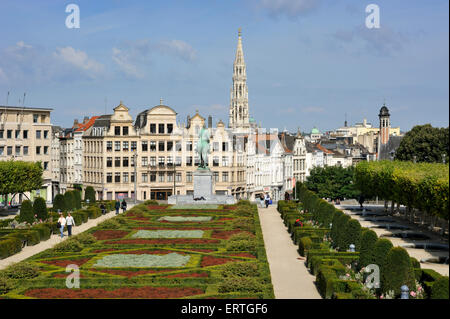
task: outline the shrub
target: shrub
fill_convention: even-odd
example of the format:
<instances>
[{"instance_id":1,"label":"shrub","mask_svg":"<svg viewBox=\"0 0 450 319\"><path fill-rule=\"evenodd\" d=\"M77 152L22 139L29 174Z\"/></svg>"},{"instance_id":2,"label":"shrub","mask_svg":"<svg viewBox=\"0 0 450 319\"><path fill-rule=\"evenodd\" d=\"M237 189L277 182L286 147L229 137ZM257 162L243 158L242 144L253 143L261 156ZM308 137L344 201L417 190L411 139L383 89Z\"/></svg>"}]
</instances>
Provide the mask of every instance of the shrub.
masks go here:
<instances>
[{"instance_id":1,"label":"shrub","mask_svg":"<svg viewBox=\"0 0 450 319\"><path fill-rule=\"evenodd\" d=\"M240 207L239 205L237 209L233 211L233 214L239 216L243 216L252 217L254 212L254 211L253 207L249 206L247 206L241 205Z\"/></svg>"},{"instance_id":2,"label":"shrub","mask_svg":"<svg viewBox=\"0 0 450 319\"><path fill-rule=\"evenodd\" d=\"M65 200L64 195L60 194L57 194L54 199L53 202L53 210L57 211L58 209L62 212L66 211L65 204Z\"/></svg>"},{"instance_id":3,"label":"shrub","mask_svg":"<svg viewBox=\"0 0 450 319\"><path fill-rule=\"evenodd\" d=\"M345 247L345 250L349 248L350 244L354 244L355 246L356 251L359 251L360 249L361 230L361 226L359 222L358 221L354 219L349 219L345 225L345 230L343 234L342 235L343 239L342 241L344 246L340 247L344 249Z\"/></svg>"},{"instance_id":4,"label":"shrub","mask_svg":"<svg viewBox=\"0 0 450 319\"><path fill-rule=\"evenodd\" d=\"M259 276L258 265L255 263L245 262L243 263L231 263L224 265L220 273L222 277L228 278L229 277L255 277Z\"/></svg>"},{"instance_id":5,"label":"shrub","mask_svg":"<svg viewBox=\"0 0 450 319\"><path fill-rule=\"evenodd\" d=\"M49 239L51 235L52 230L51 229L48 225L44 224L36 224L38 225L34 225L31 229L35 230L39 232L40 240L41 241L43 241Z\"/></svg>"},{"instance_id":6,"label":"shrub","mask_svg":"<svg viewBox=\"0 0 450 319\"><path fill-rule=\"evenodd\" d=\"M393 290L395 293L395 295L400 295L402 285L407 285L410 289L415 287L415 278L414 273L411 262L410 257L405 249L401 247L392 247L387 255L384 266L381 272L381 280L382 288L383 292L387 292Z\"/></svg>"},{"instance_id":7,"label":"shrub","mask_svg":"<svg viewBox=\"0 0 450 319\"><path fill-rule=\"evenodd\" d=\"M234 229L237 229L250 231L254 231L254 221L252 218L238 217L240 218L235 218L232 223Z\"/></svg>"},{"instance_id":8,"label":"shrub","mask_svg":"<svg viewBox=\"0 0 450 319\"><path fill-rule=\"evenodd\" d=\"M19 219L20 222L26 222L32 224L35 220L35 218L33 212L32 202L29 200L24 200L21 205Z\"/></svg>"},{"instance_id":9,"label":"shrub","mask_svg":"<svg viewBox=\"0 0 450 319\"><path fill-rule=\"evenodd\" d=\"M54 250L57 252L78 252L82 250L83 248L82 244L77 240L73 239L68 239L58 244L54 247Z\"/></svg>"},{"instance_id":10,"label":"shrub","mask_svg":"<svg viewBox=\"0 0 450 319\"><path fill-rule=\"evenodd\" d=\"M71 192L73 192L74 204L74 209L80 209L82 208L81 199L81 191L77 189L76 189Z\"/></svg>"},{"instance_id":11,"label":"shrub","mask_svg":"<svg viewBox=\"0 0 450 319\"><path fill-rule=\"evenodd\" d=\"M255 238L247 233L237 233L229 238L226 244L226 250L229 251L254 251L257 245Z\"/></svg>"},{"instance_id":12,"label":"shrub","mask_svg":"<svg viewBox=\"0 0 450 319\"><path fill-rule=\"evenodd\" d=\"M351 217L345 214L343 214L338 217L337 222L336 229L337 227L336 234L336 241L335 243L337 247L338 247L340 251L345 251L348 249L348 245L346 245L346 226L347 222L351 219Z\"/></svg>"},{"instance_id":13,"label":"shrub","mask_svg":"<svg viewBox=\"0 0 450 319\"><path fill-rule=\"evenodd\" d=\"M71 211L76 209L75 200L74 195L72 191L66 191L64 195L64 206L66 211Z\"/></svg>"},{"instance_id":14,"label":"shrub","mask_svg":"<svg viewBox=\"0 0 450 319\"><path fill-rule=\"evenodd\" d=\"M40 197L37 197L34 201L33 206L33 210L35 214L36 214L38 219L45 221L48 217L47 205L44 199Z\"/></svg>"},{"instance_id":15,"label":"shrub","mask_svg":"<svg viewBox=\"0 0 450 319\"><path fill-rule=\"evenodd\" d=\"M305 256L305 251L310 249L312 245L312 241L310 237L301 237L299 241L299 252L301 256Z\"/></svg>"},{"instance_id":16,"label":"shrub","mask_svg":"<svg viewBox=\"0 0 450 319\"><path fill-rule=\"evenodd\" d=\"M387 255L389 251L393 246L392 242L390 240L383 238L379 238L376 242L374 246L374 264L378 265L380 269L380 273L383 273L384 266L386 258Z\"/></svg>"},{"instance_id":17,"label":"shrub","mask_svg":"<svg viewBox=\"0 0 450 319\"><path fill-rule=\"evenodd\" d=\"M121 227L122 225L118 218L112 218L114 219L109 219L103 222L98 225L99 228L112 229L117 229Z\"/></svg>"},{"instance_id":18,"label":"shrub","mask_svg":"<svg viewBox=\"0 0 450 319\"><path fill-rule=\"evenodd\" d=\"M448 276L444 276L436 280L432 286L431 295L431 299L449 299L449 278Z\"/></svg>"},{"instance_id":19,"label":"shrub","mask_svg":"<svg viewBox=\"0 0 450 319\"><path fill-rule=\"evenodd\" d=\"M242 200L242 199L236 204L239 206L252 206L253 204L248 200Z\"/></svg>"},{"instance_id":20,"label":"shrub","mask_svg":"<svg viewBox=\"0 0 450 319\"><path fill-rule=\"evenodd\" d=\"M77 241L84 245L91 244L97 241L97 239L91 234L86 233L82 233L72 238Z\"/></svg>"},{"instance_id":21,"label":"shrub","mask_svg":"<svg viewBox=\"0 0 450 319\"><path fill-rule=\"evenodd\" d=\"M5 276L12 279L29 279L37 277L39 274L39 267L33 264L26 262L19 262L19 263L11 265L6 269L4 271Z\"/></svg>"},{"instance_id":22,"label":"shrub","mask_svg":"<svg viewBox=\"0 0 450 319\"><path fill-rule=\"evenodd\" d=\"M411 263L413 268L416 269L420 269L421 267L420 263L416 258L412 257L410 257Z\"/></svg>"},{"instance_id":23,"label":"shrub","mask_svg":"<svg viewBox=\"0 0 450 319\"><path fill-rule=\"evenodd\" d=\"M159 203L155 200L148 200L143 203L143 204L147 206L152 205L152 206L155 205L159 205Z\"/></svg>"},{"instance_id":24,"label":"shrub","mask_svg":"<svg viewBox=\"0 0 450 319\"><path fill-rule=\"evenodd\" d=\"M376 263L375 259L374 248L378 238L377 234L372 230L367 230L362 233L361 239L360 252L360 256L359 265L362 269L362 267L366 267L367 265Z\"/></svg>"},{"instance_id":25,"label":"shrub","mask_svg":"<svg viewBox=\"0 0 450 319\"><path fill-rule=\"evenodd\" d=\"M13 288L13 284L11 280L5 276L0 273L0 295L8 293Z\"/></svg>"},{"instance_id":26,"label":"shrub","mask_svg":"<svg viewBox=\"0 0 450 319\"><path fill-rule=\"evenodd\" d=\"M10 256L15 254L20 251L21 251L22 247L22 240L18 238L10 237L9 237L5 239L0 239L0 259L2 259Z\"/></svg>"},{"instance_id":27,"label":"shrub","mask_svg":"<svg viewBox=\"0 0 450 319\"><path fill-rule=\"evenodd\" d=\"M89 219L93 219L97 218L102 215L101 210L99 207L91 206L85 211L87 211Z\"/></svg>"},{"instance_id":28,"label":"shrub","mask_svg":"<svg viewBox=\"0 0 450 319\"><path fill-rule=\"evenodd\" d=\"M89 203L94 203L96 202L95 195L95 191L93 187L91 186L87 186L85 190L85 195L84 199L85 201L89 200Z\"/></svg>"},{"instance_id":29,"label":"shrub","mask_svg":"<svg viewBox=\"0 0 450 319\"><path fill-rule=\"evenodd\" d=\"M229 277L223 280L219 285L218 289L219 293L226 293L230 292L237 293L241 292L250 293L256 293L264 291L264 285L260 283L260 279L256 278L248 277L239 277L233 276L235 277Z\"/></svg>"}]
</instances>

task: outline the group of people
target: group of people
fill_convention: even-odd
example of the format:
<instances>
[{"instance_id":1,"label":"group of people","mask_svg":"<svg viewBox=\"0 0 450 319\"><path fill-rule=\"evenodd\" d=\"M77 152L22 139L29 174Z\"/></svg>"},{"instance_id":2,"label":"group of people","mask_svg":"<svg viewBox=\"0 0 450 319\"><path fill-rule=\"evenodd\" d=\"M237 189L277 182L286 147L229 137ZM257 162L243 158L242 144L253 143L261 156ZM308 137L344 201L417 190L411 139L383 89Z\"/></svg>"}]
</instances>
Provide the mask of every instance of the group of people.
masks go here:
<instances>
[{"instance_id":1,"label":"group of people","mask_svg":"<svg viewBox=\"0 0 450 319\"><path fill-rule=\"evenodd\" d=\"M127 207L127 204L125 200L124 201L123 199L121 204L119 200L116 200L115 205L116 215L120 214L119 213L120 207L122 210L122 212L125 212Z\"/></svg>"},{"instance_id":2,"label":"group of people","mask_svg":"<svg viewBox=\"0 0 450 319\"><path fill-rule=\"evenodd\" d=\"M67 226L68 234L69 238L72 234L72 227L76 226L75 225L75 222L70 212L69 212L65 218L62 212L59 212L59 220L58 218L57 226L60 230L61 238L65 237L64 236L64 230L65 226Z\"/></svg>"},{"instance_id":3,"label":"group of people","mask_svg":"<svg viewBox=\"0 0 450 319\"><path fill-rule=\"evenodd\" d=\"M264 207L264 204L267 209L269 205L272 204L272 200L267 192L265 195L260 195L261 206Z\"/></svg>"}]
</instances>

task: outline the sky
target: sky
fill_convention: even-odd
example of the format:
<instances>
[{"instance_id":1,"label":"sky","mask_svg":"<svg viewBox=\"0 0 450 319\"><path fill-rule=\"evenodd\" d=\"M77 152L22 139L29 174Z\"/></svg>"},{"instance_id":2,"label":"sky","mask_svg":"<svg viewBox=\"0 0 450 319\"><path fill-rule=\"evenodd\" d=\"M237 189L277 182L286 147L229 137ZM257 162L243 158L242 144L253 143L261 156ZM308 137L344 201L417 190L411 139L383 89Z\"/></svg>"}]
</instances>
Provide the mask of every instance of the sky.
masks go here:
<instances>
[{"instance_id":1,"label":"sky","mask_svg":"<svg viewBox=\"0 0 450 319\"><path fill-rule=\"evenodd\" d=\"M384 102L391 112L391 125L407 131L415 125L428 123L440 127L449 127L449 0L370 0L170 0L160 1L112 0L108 1L2 0L0 4L0 105L22 105L25 91L25 107L52 107L52 124L71 128L74 119L110 113L122 100L133 116L160 103L160 99L178 113L178 121L184 121L197 110L204 118L212 114L214 124L220 119L227 124L233 67L238 35L238 27L242 27L242 39L247 72L250 114L261 127L308 131L315 127L323 131L342 127L346 118L350 125L365 119L378 127L378 113ZM366 7L369 3L379 5L380 28L366 28ZM80 28L66 28L67 6L72 3L78 6L80 13Z\"/></svg>"}]
</instances>

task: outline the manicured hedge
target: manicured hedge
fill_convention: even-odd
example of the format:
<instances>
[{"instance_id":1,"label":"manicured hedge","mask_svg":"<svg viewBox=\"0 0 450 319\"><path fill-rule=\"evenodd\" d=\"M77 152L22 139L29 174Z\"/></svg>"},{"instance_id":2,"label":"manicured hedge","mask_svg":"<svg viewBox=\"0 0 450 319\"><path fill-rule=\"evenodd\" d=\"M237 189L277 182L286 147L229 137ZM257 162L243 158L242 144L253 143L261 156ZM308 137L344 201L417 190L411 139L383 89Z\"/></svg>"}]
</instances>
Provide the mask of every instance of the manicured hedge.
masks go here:
<instances>
[{"instance_id":1,"label":"manicured hedge","mask_svg":"<svg viewBox=\"0 0 450 319\"><path fill-rule=\"evenodd\" d=\"M414 272L410 258L410 257L405 249L401 247L392 247L386 257L386 259L381 272L381 287L383 292L394 291L396 296L399 297L401 293L401 288L404 284L411 288L414 287L415 289L415 279Z\"/></svg>"},{"instance_id":2,"label":"manicured hedge","mask_svg":"<svg viewBox=\"0 0 450 319\"><path fill-rule=\"evenodd\" d=\"M377 242L378 238L377 234L372 230L367 229L362 232L361 241L360 252L359 267L361 268L365 267L370 264L374 264L376 263L374 250L376 242Z\"/></svg>"},{"instance_id":3,"label":"manicured hedge","mask_svg":"<svg viewBox=\"0 0 450 319\"><path fill-rule=\"evenodd\" d=\"M448 300L449 298L449 277L447 276L442 276L442 277L436 280L432 286L431 293L431 299L444 299Z\"/></svg>"}]
</instances>

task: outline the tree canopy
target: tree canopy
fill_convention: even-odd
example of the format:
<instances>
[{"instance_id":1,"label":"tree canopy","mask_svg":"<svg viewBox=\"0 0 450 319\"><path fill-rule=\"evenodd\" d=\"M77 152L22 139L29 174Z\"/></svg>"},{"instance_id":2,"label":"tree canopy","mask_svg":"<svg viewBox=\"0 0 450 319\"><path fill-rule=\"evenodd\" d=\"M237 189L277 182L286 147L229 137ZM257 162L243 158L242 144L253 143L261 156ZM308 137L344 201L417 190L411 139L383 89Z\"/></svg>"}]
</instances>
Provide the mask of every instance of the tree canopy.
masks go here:
<instances>
[{"instance_id":1,"label":"tree canopy","mask_svg":"<svg viewBox=\"0 0 450 319\"><path fill-rule=\"evenodd\" d=\"M0 194L10 194L21 193L42 188L43 180L42 176L43 170L40 162L29 162L8 160L10 161L0 161Z\"/></svg>"}]
</instances>

